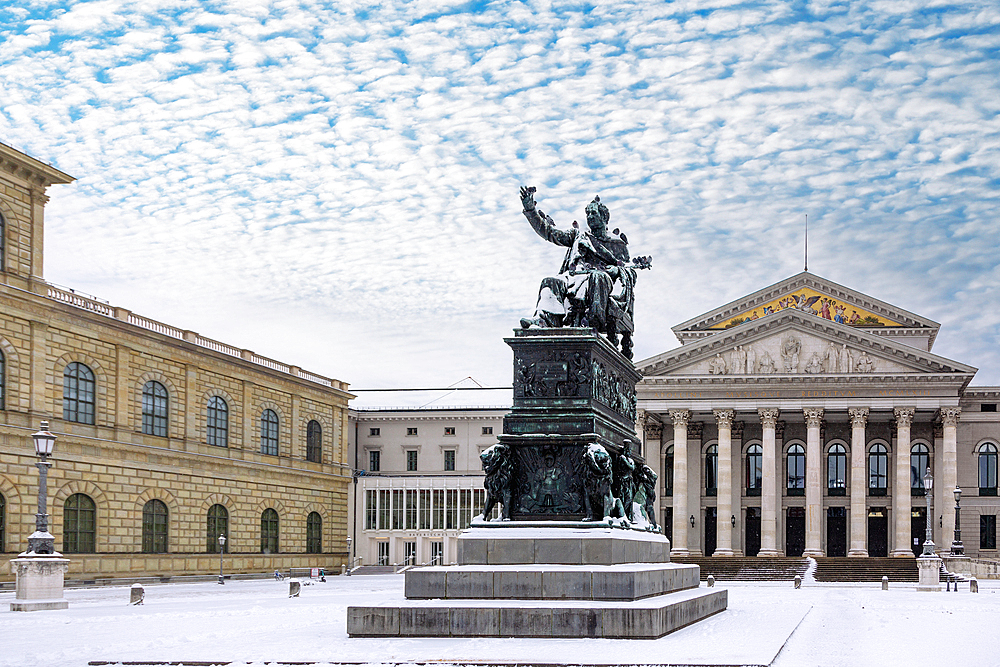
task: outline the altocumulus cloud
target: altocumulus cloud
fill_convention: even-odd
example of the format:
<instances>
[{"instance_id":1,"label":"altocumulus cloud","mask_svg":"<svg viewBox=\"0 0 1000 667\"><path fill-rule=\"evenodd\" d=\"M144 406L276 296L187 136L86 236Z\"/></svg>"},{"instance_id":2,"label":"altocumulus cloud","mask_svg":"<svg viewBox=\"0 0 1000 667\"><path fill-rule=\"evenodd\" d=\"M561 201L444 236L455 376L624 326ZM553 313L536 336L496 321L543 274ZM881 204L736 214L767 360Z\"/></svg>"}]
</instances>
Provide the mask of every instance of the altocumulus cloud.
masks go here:
<instances>
[{"instance_id":1,"label":"altocumulus cloud","mask_svg":"<svg viewBox=\"0 0 1000 667\"><path fill-rule=\"evenodd\" d=\"M943 323L935 352L981 367L977 384L1000 383L1000 276L995 215L1000 177L1000 12L994 2L682 2L662 3L496 2L330 3L301 1L101 0L59 3L40 0L0 9L0 63L3 67L0 139L79 177L75 185L52 188L47 221L47 277L142 313L360 385L435 385L470 375L496 385L509 382L509 352L500 340L532 308L539 277L556 269L563 253L535 237L519 213L518 185L537 185L540 205L563 226L582 219L585 202L600 194L637 253L654 255L654 267L639 282L637 358L675 347L668 326L801 270L803 217L810 217L810 270Z\"/></svg>"}]
</instances>

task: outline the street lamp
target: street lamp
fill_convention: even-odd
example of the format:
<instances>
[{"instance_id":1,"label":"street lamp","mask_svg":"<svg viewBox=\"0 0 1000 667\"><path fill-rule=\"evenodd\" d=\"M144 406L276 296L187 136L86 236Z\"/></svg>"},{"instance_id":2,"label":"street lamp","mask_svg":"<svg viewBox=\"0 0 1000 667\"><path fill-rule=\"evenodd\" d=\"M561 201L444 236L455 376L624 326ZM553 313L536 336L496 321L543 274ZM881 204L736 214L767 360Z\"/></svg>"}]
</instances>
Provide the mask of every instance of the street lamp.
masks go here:
<instances>
[{"instance_id":1,"label":"street lamp","mask_svg":"<svg viewBox=\"0 0 1000 667\"><path fill-rule=\"evenodd\" d=\"M352 554L351 549L352 539L349 535L346 538L348 557L348 564L346 573L348 577L351 575L351 571L353 564Z\"/></svg>"},{"instance_id":2,"label":"street lamp","mask_svg":"<svg viewBox=\"0 0 1000 667\"><path fill-rule=\"evenodd\" d=\"M923 549L922 556L935 557L934 544L932 538L931 492L933 485L933 479L930 467L927 467L923 479L926 502L926 513L925 517L926 533Z\"/></svg>"},{"instance_id":3,"label":"street lamp","mask_svg":"<svg viewBox=\"0 0 1000 667\"><path fill-rule=\"evenodd\" d=\"M695 525L695 518L693 514L692 514L689 519L690 525L693 529Z\"/></svg>"},{"instance_id":4,"label":"street lamp","mask_svg":"<svg viewBox=\"0 0 1000 667\"><path fill-rule=\"evenodd\" d=\"M52 453L56 437L48 431L49 421L41 421L40 430L32 435L36 454L40 459L36 464L39 470L39 483L35 531L28 539L28 551L37 554L51 555L55 553L53 535L48 531L47 496L47 478L48 468L52 465L47 459Z\"/></svg>"},{"instance_id":5,"label":"street lamp","mask_svg":"<svg viewBox=\"0 0 1000 667\"><path fill-rule=\"evenodd\" d=\"M224 585L223 568L223 559L224 547L226 542L226 538L224 534L220 533L218 539L220 558L220 565L218 581L219 585Z\"/></svg>"},{"instance_id":6,"label":"street lamp","mask_svg":"<svg viewBox=\"0 0 1000 667\"><path fill-rule=\"evenodd\" d=\"M954 556L964 556L964 546L961 539L960 520L960 500L962 491L957 485L953 492L955 500L955 521L954 538L951 547L951 554Z\"/></svg>"}]
</instances>

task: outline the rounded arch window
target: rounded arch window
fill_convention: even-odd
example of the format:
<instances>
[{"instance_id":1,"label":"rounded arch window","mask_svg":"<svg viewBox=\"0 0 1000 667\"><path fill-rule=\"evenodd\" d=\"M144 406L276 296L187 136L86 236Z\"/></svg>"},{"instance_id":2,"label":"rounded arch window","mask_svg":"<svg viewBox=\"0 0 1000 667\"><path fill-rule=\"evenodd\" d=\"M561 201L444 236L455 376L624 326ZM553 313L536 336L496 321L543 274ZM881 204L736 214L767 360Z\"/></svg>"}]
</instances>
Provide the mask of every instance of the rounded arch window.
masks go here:
<instances>
[{"instance_id":1,"label":"rounded arch window","mask_svg":"<svg viewBox=\"0 0 1000 667\"><path fill-rule=\"evenodd\" d=\"M268 455L277 456L279 452L279 422L277 414L273 409L266 409L261 413L260 424L260 437L261 453Z\"/></svg>"},{"instance_id":2,"label":"rounded arch window","mask_svg":"<svg viewBox=\"0 0 1000 667\"><path fill-rule=\"evenodd\" d=\"M87 495L79 493L68 496L64 504L63 512L63 546L62 551L66 553L94 553L96 541L96 503Z\"/></svg>"},{"instance_id":3,"label":"rounded arch window","mask_svg":"<svg viewBox=\"0 0 1000 667\"><path fill-rule=\"evenodd\" d=\"M142 421L141 430L143 434L165 437L167 436L168 415L168 393L163 384L154 380L145 383L142 393Z\"/></svg>"},{"instance_id":4,"label":"rounded arch window","mask_svg":"<svg viewBox=\"0 0 1000 667\"><path fill-rule=\"evenodd\" d=\"M0 352L0 410L6 409L5 405L6 391L6 359L1 349ZM0 226L0 231L2 231L2 226ZM0 550L2 550L1 546Z\"/></svg>"},{"instance_id":5,"label":"rounded arch window","mask_svg":"<svg viewBox=\"0 0 1000 667\"><path fill-rule=\"evenodd\" d=\"M998 485L998 471L997 467L998 459L998 449L996 444L988 442L982 444L979 448L979 495L984 496L996 496Z\"/></svg>"},{"instance_id":6,"label":"rounded arch window","mask_svg":"<svg viewBox=\"0 0 1000 667\"><path fill-rule=\"evenodd\" d=\"M828 494L832 496L842 495L846 495L847 463L847 448L841 444L837 443L830 446L827 456L828 468Z\"/></svg>"},{"instance_id":7,"label":"rounded arch window","mask_svg":"<svg viewBox=\"0 0 1000 667\"><path fill-rule=\"evenodd\" d=\"M763 472L762 463L762 447L758 444L753 444L748 447L746 454L745 477L745 486L748 496L759 496L761 493Z\"/></svg>"},{"instance_id":8,"label":"rounded arch window","mask_svg":"<svg viewBox=\"0 0 1000 667\"><path fill-rule=\"evenodd\" d=\"M911 495L924 495L925 491L923 477L926 471L930 466L930 451L927 445L922 443L917 443L912 446L910 452Z\"/></svg>"},{"instance_id":9,"label":"rounded arch window","mask_svg":"<svg viewBox=\"0 0 1000 667\"><path fill-rule=\"evenodd\" d=\"M309 420L307 427L307 436L306 459L311 462L320 463L322 458L322 428L318 421L314 420Z\"/></svg>"},{"instance_id":10,"label":"rounded arch window","mask_svg":"<svg viewBox=\"0 0 1000 667\"><path fill-rule=\"evenodd\" d=\"M787 494L791 496L804 495L805 489L805 449L799 444L793 444L787 449L786 464L786 484Z\"/></svg>"},{"instance_id":11,"label":"rounded arch window","mask_svg":"<svg viewBox=\"0 0 1000 667\"><path fill-rule=\"evenodd\" d=\"M207 514L207 531L206 536L208 553L219 553L220 548L219 541L220 535L227 538L222 550L227 554L230 550L230 542L228 530L228 511L222 504L216 504L211 506Z\"/></svg>"},{"instance_id":12,"label":"rounded arch window","mask_svg":"<svg viewBox=\"0 0 1000 667\"><path fill-rule=\"evenodd\" d=\"M85 364L78 362L70 362L64 369L63 404L63 419L67 421L86 424L95 424L95 377L93 371Z\"/></svg>"},{"instance_id":13,"label":"rounded arch window","mask_svg":"<svg viewBox=\"0 0 1000 667\"><path fill-rule=\"evenodd\" d=\"M869 450L868 458L869 494L875 496L886 496L888 476L887 472L888 466L888 450L886 446L882 444L875 444Z\"/></svg>"},{"instance_id":14,"label":"rounded arch window","mask_svg":"<svg viewBox=\"0 0 1000 667\"><path fill-rule=\"evenodd\" d=\"M718 449L717 445L712 445L706 450L705 463L705 472L706 496L717 496L718 472Z\"/></svg>"},{"instance_id":15,"label":"rounded arch window","mask_svg":"<svg viewBox=\"0 0 1000 667\"><path fill-rule=\"evenodd\" d=\"M322 553L322 518L318 512L310 512L307 517L306 532L306 540L307 538L306 549L307 553L316 554Z\"/></svg>"},{"instance_id":16,"label":"rounded arch window","mask_svg":"<svg viewBox=\"0 0 1000 667\"><path fill-rule=\"evenodd\" d=\"M167 553L168 516L168 511L165 503L157 499L151 499L144 504L142 516L142 553Z\"/></svg>"},{"instance_id":17,"label":"rounded arch window","mask_svg":"<svg viewBox=\"0 0 1000 667\"><path fill-rule=\"evenodd\" d=\"M5 552L5 529L6 507L6 500L3 494L0 494L0 553Z\"/></svg>"},{"instance_id":18,"label":"rounded arch window","mask_svg":"<svg viewBox=\"0 0 1000 667\"><path fill-rule=\"evenodd\" d=\"M669 445L664 452L663 479L663 492L664 496L672 496L674 473L674 445Z\"/></svg>"},{"instance_id":19,"label":"rounded arch window","mask_svg":"<svg viewBox=\"0 0 1000 667\"><path fill-rule=\"evenodd\" d=\"M273 508L268 508L263 511L261 515L261 532L260 551L264 554L269 554L278 553L279 523L279 518L277 513Z\"/></svg>"},{"instance_id":20,"label":"rounded arch window","mask_svg":"<svg viewBox=\"0 0 1000 667\"><path fill-rule=\"evenodd\" d=\"M225 400L219 396L212 396L207 402L206 440L208 445L220 447L228 447L228 406Z\"/></svg>"}]
</instances>

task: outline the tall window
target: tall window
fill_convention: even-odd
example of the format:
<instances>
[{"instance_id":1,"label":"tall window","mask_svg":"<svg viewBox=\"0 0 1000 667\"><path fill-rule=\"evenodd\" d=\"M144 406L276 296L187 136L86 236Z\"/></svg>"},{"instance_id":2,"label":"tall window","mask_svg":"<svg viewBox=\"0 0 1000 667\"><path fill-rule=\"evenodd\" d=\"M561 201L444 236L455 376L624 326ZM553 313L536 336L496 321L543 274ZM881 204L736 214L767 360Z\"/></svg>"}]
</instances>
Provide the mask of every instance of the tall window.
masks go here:
<instances>
[{"instance_id":1,"label":"tall window","mask_svg":"<svg viewBox=\"0 0 1000 667\"><path fill-rule=\"evenodd\" d=\"M787 472L786 483L787 495L792 496L800 496L805 494L805 464L806 460L804 448L798 444L794 444L788 449L787 458Z\"/></svg>"},{"instance_id":2,"label":"tall window","mask_svg":"<svg viewBox=\"0 0 1000 667\"><path fill-rule=\"evenodd\" d=\"M0 410L5 409L5 402L6 376L5 372L6 370L5 357L0 350ZM2 225L0 225L0 231L2 231Z\"/></svg>"},{"instance_id":3,"label":"tall window","mask_svg":"<svg viewBox=\"0 0 1000 667\"><path fill-rule=\"evenodd\" d=\"M717 445L712 445L706 450L705 465L705 474L706 496L717 496L718 468L718 449Z\"/></svg>"},{"instance_id":4,"label":"tall window","mask_svg":"<svg viewBox=\"0 0 1000 667\"><path fill-rule=\"evenodd\" d=\"M417 471L417 460L418 452L415 450L409 450L406 452L407 466L407 471Z\"/></svg>"},{"instance_id":5,"label":"tall window","mask_svg":"<svg viewBox=\"0 0 1000 667\"><path fill-rule=\"evenodd\" d=\"M663 492L664 496L672 496L673 485L674 451L674 446L670 445L666 450L664 458L663 475Z\"/></svg>"},{"instance_id":6,"label":"tall window","mask_svg":"<svg viewBox=\"0 0 1000 667\"><path fill-rule=\"evenodd\" d=\"M95 383L93 371L84 364L77 362L71 362L64 368L63 419L67 421L88 424L95 424Z\"/></svg>"},{"instance_id":7,"label":"tall window","mask_svg":"<svg viewBox=\"0 0 1000 667\"><path fill-rule=\"evenodd\" d=\"M266 409L261 413L260 424L260 435L261 453L274 456L278 456L278 443L279 423L277 414L272 409Z\"/></svg>"},{"instance_id":8,"label":"tall window","mask_svg":"<svg viewBox=\"0 0 1000 667\"><path fill-rule=\"evenodd\" d=\"M998 453L997 446L992 443L985 443L979 447L979 496L996 496L998 484L997 467Z\"/></svg>"},{"instance_id":9,"label":"tall window","mask_svg":"<svg viewBox=\"0 0 1000 667\"><path fill-rule=\"evenodd\" d=\"M96 505L90 497L84 494L73 494L65 501L63 520L63 553L94 553L96 540Z\"/></svg>"},{"instance_id":10,"label":"tall window","mask_svg":"<svg viewBox=\"0 0 1000 667\"><path fill-rule=\"evenodd\" d=\"M746 458L745 484L747 496L758 496L761 494L762 482L762 448L759 444L755 444L748 447Z\"/></svg>"},{"instance_id":11,"label":"tall window","mask_svg":"<svg viewBox=\"0 0 1000 667\"><path fill-rule=\"evenodd\" d=\"M980 515L980 550L994 550L997 548L996 543L996 515Z\"/></svg>"},{"instance_id":12,"label":"tall window","mask_svg":"<svg viewBox=\"0 0 1000 667\"><path fill-rule=\"evenodd\" d=\"M164 437L167 435L168 411L168 395L164 386L156 381L149 381L144 385L142 395L142 433L149 435Z\"/></svg>"},{"instance_id":13,"label":"tall window","mask_svg":"<svg viewBox=\"0 0 1000 667\"><path fill-rule=\"evenodd\" d=\"M0 271L6 271L5 252L6 245L5 241L6 237L6 227L5 220L2 214L0 214Z\"/></svg>"},{"instance_id":14,"label":"tall window","mask_svg":"<svg viewBox=\"0 0 1000 667\"><path fill-rule=\"evenodd\" d=\"M842 444L833 444L828 451L828 495L835 496L841 496L846 495L847 459L847 450Z\"/></svg>"},{"instance_id":15,"label":"tall window","mask_svg":"<svg viewBox=\"0 0 1000 667\"><path fill-rule=\"evenodd\" d=\"M228 511L223 505L215 504L209 510L207 516L207 531L206 536L208 553L219 553L219 536L223 534L227 539L224 550L227 554L230 550L230 546L228 530Z\"/></svg>"},{"instance_id":16,"label":"tall window","mask_svg":"<svg viewBox=\"0 0 1000 667\"><path fill-rule=\"evenodd\" d=\"M167 536L168 514L166 505L158 499L153 499L144 504L142 519L142 547L143 553L167 553Z\"/></svg>"},{"instance_id":17,"label":"tall window","mask_svg":"<svg viewBox=\"0 0 1000 667\"><path fill-rule=\"evenodd\" d=\"M222 397L217 396L213 396L208 400L207 407L206 438L209 445L213 446L224 447L228 447L228 406L226 402Z\"/></svg>"},{"instance_id":18,"label":"tall window","mask_svg":"<svg viewBox=\"0 0 1000 667\"><path fill-rule=\"evenodd\" d=\"M317 554L322 553L322 517L316 512L310 512L307 517L306 532L306 553Z\"/></svg>"},{"instance_id":19,"label":"tall window","mask_svg":"<svg viewBox=\"0 0 1000 667\"><path fill-rule=\"evenodd\" d=\"M456 461L456 452L453 450L446 450L443 452L444 456L444 471L455 471Z\"/></svg>"},{"instance_id":20,"label":"tall window","mask_svg":"<svg viewBox=\"0 0 1000 667\"><path fill-rule=\"evenodd\" d=\"M369 471L374 472L380 471L380 450L369 450Z\"/></svg>"},{"instance_id":21,"label":"tall window","mask_svg":"<svg viewBox=\"0 0 1000 667\"><path fill-rule=\"evenodd\" d=\"M916 496L921 496L925 495L923 477L927 469L930 465L929 448L924 444L918 443L911 447L910 461L911 481L911 495Z\"/></svg>"},{"instance_id":22,"label":"tall window","mask_svg":"<svg viewBox=\"0 0 1000 667\"><path fill-rule=\"evenodd\" d=\"M887 491L887 482L888 450L883 444L874 444L869 451L869 495L876 496L885 496Z\"/></svg>"},{"instance_id":23,"label":"tall window","mask_svg":"<svg viewBox=\"0 0 1000 667\"><path fill-rule=\"evenodd\" d=\"M278 553L279 518L277 513L274 509L268 508L261 514L261 534L260 549L261 553L266 554Z\"/></svg>"},{"instance_id":24,"label":"tall window","mask_svg":"<svg viewBox=\"0 0 1000 667\"><path fill-rule=\"evenodd\" d=\"M310 420L307 426L307 438L306 459L311 462L320 463L322 454L322 428L318 421L314 420Z\"/></svg>"},{"instance_id":25,"label":"tall window","mask_svg":"<svg viewBox=\"0 0 1000 667\"><path fill-rule=\"evenodd\" d=\"M4 496L0 493L0 553L5 552L5 520L6 500Z\"/></svg>"}]
</instances>

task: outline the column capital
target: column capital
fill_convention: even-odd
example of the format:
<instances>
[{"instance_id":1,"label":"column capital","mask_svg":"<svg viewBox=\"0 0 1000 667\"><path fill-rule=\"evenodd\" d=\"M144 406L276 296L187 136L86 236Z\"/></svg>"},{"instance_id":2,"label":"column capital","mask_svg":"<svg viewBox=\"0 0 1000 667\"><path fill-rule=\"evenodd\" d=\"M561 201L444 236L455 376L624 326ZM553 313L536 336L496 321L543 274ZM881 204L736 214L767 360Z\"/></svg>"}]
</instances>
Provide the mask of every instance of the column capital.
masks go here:
<instances>
[{"instance_id":1,"label":"column capital","mask_svg":"<svg viewBox=\"0 0 1000 667\"><path fill-rule=\"evenodd\" d=\"M824 409L820 408L804 408L803 413L808 427L820 427L824 416Z\"/></svg>"},{"instance_id":2,"label":"column capital","mask_svg":"<svg viewBox=\"0 0 1000 667\"><path fill-rule=\"evenodd\" d=\"M915 408L905 407L898 407L893 409L896 421L898 427L908 427L912 424Z\"/></svg>"},{"instance_id":3,"label":"column capital","mask_svg":"<svg viewBox=\"0 0 1000 667\"><path fill-rule=\"evenodd\" d=\"M703 435L704 424L701 422L689 422L687 429L688 437L691 439L700 441Z\"/></svg>"},{"instance_id":4,"label":"column capital","mask_svg":"<svg viewBox=\"0 0 1000 667\"><path fill-rule=\"evenodd\" d=\"M852 427L865 427L866 425L869 414L869 408L865 407L858 407L854 408L849 408L849 414L851 419Z\"/></svg>"},{"instance_id":5,"label":"column capital","mask_svg":"<svg viewBox=\"0 0 1000 667\"><path fill-rule=\"evenodd\" d=\"M775 428L779 414L779 409L775 408L759 408L758 412L762 425L766 428Z\"/></svg>"},{"instance_id":6,"label":"column capital","mask_svg":"<svg viewBox=\"0 0 1000 667\"><path fill-rule=\"evenodd\" d=\"M690 410L684 409L670 409L669 414L675 427L679 426L683 427L687 426L691 414Z\"/></svg>"},{"instance_id":7,"label":"column capital","mask_svg":"<svg viewBox=\"0 0 1000 667\"><path fill-rule=\"evenodd\" d=\"M730 409L717 409L713 410L717 423L720 428L725 427L731 428L734 417L734 410Z\"/></svg>"},{"instance_id":8,"label":"column capital","mask_svg":"<svg viewBox=\"0 0 1000 667\"><path fill-rule=\"evenodd\" d=\"M958 421L962 411L960 407L954 406L956 407L946 407L940 409L940 418L942 423L946 426L957 426Z\"/></svg>"},{"instance_id":9,"label":"column capital","mask_svg":"<svg viewBox=\"0 0 1000 667\"><path fill-rule=\"evenodd\" d=\"M644 429L646 437L659 441L662 435L663 425L659 422L649 419L645 423Z\"/></svg>"},{"instance_id":10,"label":"column capital","mask_svg":"<svg viewBox=\"0 0 1000 667\"><path fill-rule=\"evenodd\" d=\"M732 439L742 441L743 435L744 421L733 421L732 428Z\"/></svg>"},{"instance_id":11,"label":"column capital","mask_svg":"<svg viewBox=\"0 0 1000 667\"><path fill-rule=\"evenodd\" d=\"M775 426L775 431L776 439L784 441L785 421L778 421Z\"/></svg>"}]
</instances>

